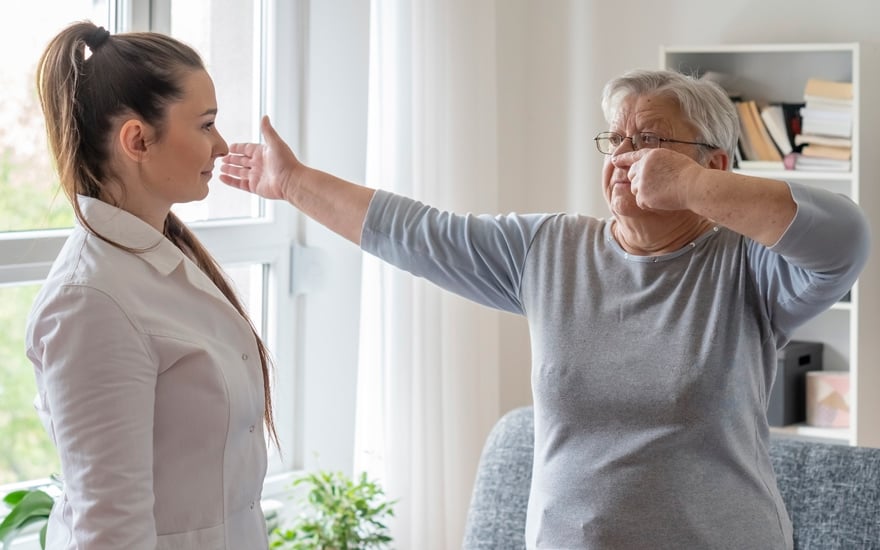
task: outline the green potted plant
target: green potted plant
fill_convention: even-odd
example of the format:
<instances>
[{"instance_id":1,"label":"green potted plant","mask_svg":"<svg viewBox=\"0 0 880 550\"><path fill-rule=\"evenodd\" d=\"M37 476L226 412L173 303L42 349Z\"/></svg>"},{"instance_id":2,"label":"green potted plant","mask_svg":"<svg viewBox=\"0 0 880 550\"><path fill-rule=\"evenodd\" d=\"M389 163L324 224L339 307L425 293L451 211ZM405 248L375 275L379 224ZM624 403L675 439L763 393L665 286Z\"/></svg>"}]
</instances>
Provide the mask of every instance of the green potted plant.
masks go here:
<instances>
[{"instance_id":1,"label":"green potted plant","mask_svg":"<svg viewBox=\"0 0 880 550\"><path fill-rule=\"evenodd\" d=\"M308 489L300 500L299 514L289 527L274 528L270 536L270 548L280 550L360 550L388 548L392 540L385 521L393 515L393 502L386 499L382 488L378 483L369 479L364 472L355 480L340 472L318 471L302 475L293 482L293 488L304 486Z\"/></svg>"},{"instance_id":2,"label":"green potted plant","mask_svg":"<svg viewBox=\"0 0 880 550\"><path fill-rule=\"evenodd\" d=\"M39 535L41 548L45 549L46 531L49 516L55 500L42 489L36 488L13 491L4 496L3 501L10 509L4 520L0 523L0 541L6 550L11 543L25 528L35 523L42 523Z\"/></svg>"}]
</instances>

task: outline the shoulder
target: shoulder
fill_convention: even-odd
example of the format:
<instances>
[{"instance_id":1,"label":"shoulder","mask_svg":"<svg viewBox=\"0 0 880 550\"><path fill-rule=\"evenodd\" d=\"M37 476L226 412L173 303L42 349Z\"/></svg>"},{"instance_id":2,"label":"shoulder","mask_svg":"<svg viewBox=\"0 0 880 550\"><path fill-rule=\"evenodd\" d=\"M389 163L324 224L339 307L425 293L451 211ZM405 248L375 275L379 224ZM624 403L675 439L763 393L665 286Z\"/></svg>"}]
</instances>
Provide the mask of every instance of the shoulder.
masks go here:
<instances>
[{"instance_id":1,"label":"shoulder","mask_svg":"<svg viewBox=\"0 0 880 550\"><path fill-rule=\"evenodd\" d=\"M557 213L543 216L538 234L541 240L558 242L571 241L602 241L607 234L608 220L579 214Z\"/></svg>"},{"instance_id":2,"label":"shoulder","mask_svg":"<svg viewBox=\"0 0 880 550\"><path fill-rule=\"evenodd\" d=\"M29 323L33 323L36 318L54 314L61 314L73 316L100 310L108 318L119 317L110 313L111 309L127 316L126 296L136 292L140 282L149 276L149 266L134 254L114 246L77 227L65 243L52 265L50 272L33 302ZM88 319L98 318L89 314Z\"/></svg>"}]
</instances>

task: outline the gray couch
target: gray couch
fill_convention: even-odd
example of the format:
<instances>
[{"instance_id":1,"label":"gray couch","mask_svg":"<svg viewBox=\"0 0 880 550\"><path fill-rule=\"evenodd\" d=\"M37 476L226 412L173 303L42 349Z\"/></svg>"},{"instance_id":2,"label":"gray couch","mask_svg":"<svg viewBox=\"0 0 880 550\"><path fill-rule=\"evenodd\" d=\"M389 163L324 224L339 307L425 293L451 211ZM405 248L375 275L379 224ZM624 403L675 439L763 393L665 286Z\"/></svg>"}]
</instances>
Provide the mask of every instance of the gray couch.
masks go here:
<instances>
[{"instance_id":1,"label":"gray couch","mask_svg":"<svg viewBox=\"0 0 880 550\"><path fill-rule=\"evenodd\" d=\"M875 449L807 442L790 439L774 439L771 444L771 457L780 489L793 523L795 548L801 550L880 550L880 449ZM524 548L524 529L531 474L533 442L533 419L531 407L523 407L509 412L499 420L487 438L480 462L467 518L463 547L467 550L515 550Z\"/></svg>"}]
</instances>

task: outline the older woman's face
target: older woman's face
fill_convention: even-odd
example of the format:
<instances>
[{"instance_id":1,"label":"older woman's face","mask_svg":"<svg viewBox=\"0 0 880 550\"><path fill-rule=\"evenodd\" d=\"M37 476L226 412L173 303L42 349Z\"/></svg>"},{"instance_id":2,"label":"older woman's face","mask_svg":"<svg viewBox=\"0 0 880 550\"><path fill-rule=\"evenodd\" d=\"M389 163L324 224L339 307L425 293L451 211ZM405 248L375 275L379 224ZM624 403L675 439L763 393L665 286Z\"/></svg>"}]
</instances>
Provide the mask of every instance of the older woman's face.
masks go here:
<instances>
[{"instance_id":1,"label":"older woman's face","mask_svg":"<svg viewBox=\"0 0 880 550\"><path fill-rule=\"evenodd\" d=\"M690 141L696 141L696 132L684 118L675 100L660 96L641 96L631 95L622 100L608 130L627 137L646 132L655 134L661 137ZM613 214L619 218L646 215L662 215L655 212L649 213L639 208L631 191L626 168L616 168L610 161L613 155L606 155L603 170L603 194ZM697 160L699 151L693 145L665 143L663 148L672 148ZM632 142L625 139L618 149L619 152L632 151Z\"/></svg>"}]
</instances>

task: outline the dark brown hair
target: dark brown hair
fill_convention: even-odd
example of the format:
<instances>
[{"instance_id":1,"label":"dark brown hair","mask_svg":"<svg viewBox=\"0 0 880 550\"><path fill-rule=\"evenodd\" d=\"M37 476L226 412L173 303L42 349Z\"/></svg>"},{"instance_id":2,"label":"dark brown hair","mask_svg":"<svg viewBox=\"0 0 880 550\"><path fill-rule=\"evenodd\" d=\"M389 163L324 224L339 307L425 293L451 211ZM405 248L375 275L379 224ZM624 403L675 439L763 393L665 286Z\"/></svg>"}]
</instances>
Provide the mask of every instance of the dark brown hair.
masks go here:
<instances>
[{"instance_id":1,"label":"dark brown hair","mask_svg":"<svg viewBox=\"0 0 880 550\"><path fill-rule=\"evenodd\" d=\"M134 115L154 127L161 137L168 105L183 98L182 79L191 72L205 69L199 54L189 46L166 35L152 32L135 32L112 35L88 21L71 24L53 38L42 55L37 68L37 89L46 124L47 137L63 190L73 208L78 221L91 233L113 245L135 253L144 251L128 248L97 233L85 220L77 200L77 194L91 197L119 206L105 187L113 177L108 172L113 126L122 116ZM247 313L215 260L192 232L172 211L165 220L164 235L203 270L249 324L256 340L262 367L265 402L264 418L271 440L278 446L278 438L273 419L270 385L270 356Z\"/></svg>"}]
</instances>

